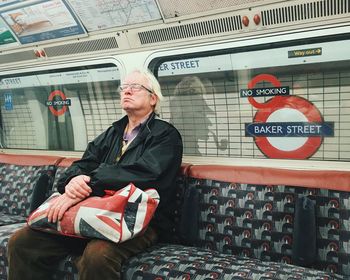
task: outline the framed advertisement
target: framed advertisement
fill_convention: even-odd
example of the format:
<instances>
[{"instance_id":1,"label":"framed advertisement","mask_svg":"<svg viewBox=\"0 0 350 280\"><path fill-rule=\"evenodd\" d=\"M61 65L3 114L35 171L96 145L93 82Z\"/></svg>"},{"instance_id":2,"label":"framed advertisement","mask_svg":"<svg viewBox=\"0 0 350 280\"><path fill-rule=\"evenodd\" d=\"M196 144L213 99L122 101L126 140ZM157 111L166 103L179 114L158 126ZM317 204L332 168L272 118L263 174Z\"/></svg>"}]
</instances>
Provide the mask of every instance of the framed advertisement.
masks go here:
<instances>
[{"instance_id":1,"label":"framed advertisement","mask_svg":"<svg viewBox=\"0 0 350 280\"><path fill-rule=\"evenodd\" d=\"M86 31L80 23L78 19L74 14L69 6L62 0L53 0L49 1L27 4L25 4L19 7L1 12L1 16L11 29L16 36L21 44L28 44L48 40L63 38L70 36L86 35Z\"/></svg>"},{"instance_id":2,"label":"framed advertisement","mask_svg":"<svg viewBox=\"0 0 350 280\"><path fill-rule=\"evenodd\" d=\"M15 37L12 33L9 28L4 21L0 18L0 47L5 46L3 45L10 46L19 45L19 44Z\"/></svg>"},{"instance_id":3,"label":"framed advertisement","mask_svg":"<svg viewBox=\"0 0 350 280\"><path fill-rule=\"evenodd\" d=\"M0 8L10 5L22 2L22 1L26 1L24 0L0 0Z\"/></svg>"},{"instance_id":4,"label":"framed advertisement","mask_svg":"<svg viewBox=\"0 0 350 280\"><path fill-rule=\"evenodd\" d=\"M67 0L71 5L88 31L93 31L139 23L161 19L161 15L155 0L135 0L131 1L111 0Z\"/></svg>"}]
</instances>

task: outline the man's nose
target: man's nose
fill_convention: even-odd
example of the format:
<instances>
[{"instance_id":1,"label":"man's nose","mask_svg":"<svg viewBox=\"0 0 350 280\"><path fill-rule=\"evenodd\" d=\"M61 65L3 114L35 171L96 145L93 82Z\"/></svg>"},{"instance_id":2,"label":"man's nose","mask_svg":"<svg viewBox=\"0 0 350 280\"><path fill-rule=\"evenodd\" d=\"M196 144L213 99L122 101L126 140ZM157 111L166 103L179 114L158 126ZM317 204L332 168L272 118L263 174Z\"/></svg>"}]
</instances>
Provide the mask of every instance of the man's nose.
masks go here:
<instances>
[{"instance_id":1,"label":"man's nose","mask_svg":"<svg viewBox=\"0 0 350 280\"><path fill-rule=\"evenodd\" d=\"M125 95L129 95L133 93L131 87L132 86L126 86L128 87L124 88L123 93Z\"/></svg>"}]
</instances>

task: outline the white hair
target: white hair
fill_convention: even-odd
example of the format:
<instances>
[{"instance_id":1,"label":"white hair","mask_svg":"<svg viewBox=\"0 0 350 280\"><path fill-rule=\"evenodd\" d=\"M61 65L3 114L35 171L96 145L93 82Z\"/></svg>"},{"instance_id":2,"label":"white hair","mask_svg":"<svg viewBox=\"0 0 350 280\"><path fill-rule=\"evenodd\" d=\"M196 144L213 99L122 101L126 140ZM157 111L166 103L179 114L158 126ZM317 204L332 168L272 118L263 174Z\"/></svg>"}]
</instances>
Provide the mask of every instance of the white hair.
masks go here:
<instances>
[{"instance_id":1,"label":"white hair","mask_svg":"<svg viewBox=\"0 0 350 280\"><path fill-rule=\"evenodd\" d=\"M156 95L157 99L156 104L154 110L155 113L159 113L160 105L161 101L163 98L160 85L158 81L154 75L150 70L146 69L140 70L142 69L135 69L129 73L128 76L133 73L135 73L135 72L140 74L147 79L149 83L148 88Z\"/></svg>"}]
</instances>

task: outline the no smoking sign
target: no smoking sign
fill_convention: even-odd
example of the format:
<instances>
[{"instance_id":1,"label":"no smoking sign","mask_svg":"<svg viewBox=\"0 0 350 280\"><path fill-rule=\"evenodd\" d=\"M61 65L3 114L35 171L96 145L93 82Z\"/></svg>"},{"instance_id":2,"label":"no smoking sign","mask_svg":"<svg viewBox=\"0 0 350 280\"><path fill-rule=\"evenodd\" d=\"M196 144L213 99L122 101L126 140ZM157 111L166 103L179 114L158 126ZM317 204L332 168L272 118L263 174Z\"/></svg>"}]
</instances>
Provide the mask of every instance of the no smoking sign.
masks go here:
<instances>
[{"instance_id":1,"label":"no smoking sign","mask_svg":"<svg viewBox=\"0 0 350 280\"><path fill-rule=\"evenodd\" d=\"M58 116L60 116L64 114L67 110L68 106L72 105L71 104L71 100L66 98L65 94L61 91L60 90L56 90L52 92L51 92L48 98L48 101L46 101L46 104L53 115Z\"/></svg>"},{"instance_id":2,"label":"no smoking sign","mask_svg":"<svg viewBox=\"0 0 350 280\"><path fill-rule=\"evenodd\" d=\"M249 123L245 124L245 134L254 138L255 143L264 155L269 158L290 159L305 159L310 157L318 150L322 143L324 137L334 136L334 122L325 122L320 112L313 103L299 96L289 96L289 87L282 87L281 84L275 76L267 74L262 74L253 78L248 84L248 89L241 89L241 97L247 97L250 104L258 110L253 119L253 123ZM256 84L263 81L271 83L274 86L270 88L255 88ZM272 96L272 98L262 103L257 102L254 98L260 96Z\"/></svg>"}]
</instances>

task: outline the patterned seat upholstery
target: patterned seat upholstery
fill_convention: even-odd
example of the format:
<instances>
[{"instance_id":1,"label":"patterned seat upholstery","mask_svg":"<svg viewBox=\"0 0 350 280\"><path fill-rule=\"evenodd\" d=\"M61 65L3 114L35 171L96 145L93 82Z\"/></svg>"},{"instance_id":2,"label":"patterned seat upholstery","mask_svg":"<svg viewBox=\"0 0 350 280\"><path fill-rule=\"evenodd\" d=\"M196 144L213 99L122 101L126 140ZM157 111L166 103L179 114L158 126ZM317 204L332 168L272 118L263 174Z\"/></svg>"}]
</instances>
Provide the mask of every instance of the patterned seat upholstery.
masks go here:
<instances>
[{"instance_id":1,"label":"patterned seat upholstery","mask_svg":"<svg viewBox=\"0 0 350 280\"><path fill-rule=\"evenodd\" d=\"M326 271L350 275L350 251L348 246L350 239L350 226L348 221L350 212L349 205L349 193L340 191L333 191L311 188L296 187L281 185L265 185L232 183L193 178L189 180L189 185L195 185L200 193L200 208L198 241L197 245L202 248L212 249L223 253L255 258L265 261L273 261L292 264L292 251L294 234L293 227L296 197L307 196L316 201L317 247L317 259L314 268Z\"/></svg>"},{"instance_id":2,"label":"patterned seat upholstery","mask_svg":"<svg viewBox=\"0 0 350 280\"><path fill-rule=\"evenodd\" d=\"M323 279L347 279L349 272L349 261L348 238L349 196L348 192L284 185L271 185L234 183L209 179L183 176L177 178L178 193L177 200L178 209L174 214L178 226L174 231L174 244L160 244L149 249L144 253L131 258L123 267L123 279L308 279L312 280ZM296 198L307 195L316 201L318 230L317 235L318 247L316 264L313 269L292 265L292 250L294 213ZM186 190L195 187L199 193L198 233L195 243L196 247L185 246L179 243L186 242L179 227L181 223L181 212L186 194ZM70 256L62 263L56 275L67 276L70 271L76 271L73 260ZM182 173L186 173L190 166L183 166ZM182 215L194 214L191 207L191 213L182 213ZM70 279L77 279L76 273Z\"/></svg>"},{"instance_id":3,"label":"patterned seat upholstery","mask_svg":"<svg viewBox=\"0 0 350 280\"><path fill-rule=\"evenodd\" d=\"M0 279L3 280L7 280L8 270L8 262L6 253L7 251L7 247L8 241L10 237L13 233L26 225L26 223L13 223L15 224L4 225L0 226Z\"/></svg>"},{"instance_id":4,"label":"patterned seat upholstery","mask_svg":"<svg viewBox=\"0 0 350 280\"><path fill-rule=\"evenodd\" d=\"M172 279L274 279L337 280L350 278L350 222L349 173L342 177L335 174L305 174L299 171L288 173L289 171L217 166L192 166L184 164L176 182L178 189L176 200L177 208L173 214L177 226L173 230L174 237L171 244L159 244L150 248L146 251L129 259L123 266L123 279L147 279L151 280ZM296 199L308 196L316 204L317 244L316 261L311 269L293 265L292 251L295 240L294 231ZM7 279L7 261L5 253L9 236L24 223L0 226L0 280ZM70 256L60 262L57 270L53 272L53 279L78 279L75 256ZM67 159L58 164L55 183L74 159ZM196 196L188 196L189 190L196 190ZM54 183L52 191L56 191ZM189 242L188 237L194 238Z\"/></svg>"},{"instance_id":5,"label":"patterned seat upholstery","mask_svg":"<svg viewBox=\"0 0 350 280\"><path fill-rule=\"evenodd\" d=\"M46 175L53 179L56 168L56 163L63 158L53 156L19 155L0 154L0 280L7 280L7 272L8 266L6 254L8 240L14 231L23 227L30 212L31 203L33 198L35 184L42 175Z\"/></svg>"},{"instance_id":6,"label":"patterned seat upholstery","mask_svg":"<svg viewBox=\"0 0 350 280\"><path fill-rule=\"evenodd\" d=\"M294 224L296 200L301 197L307 197L315 202L316 245L315 252L316 258L312 268L342 275L350 278L350 227L349 219L350 215L350 196L349 191L341 191L348 189L350 182L348 173L336 177L332 172L328 173L323 171L309 172L263 168L241 167L205 166L193 166L190 171L187 183L188 188L195 187L199 193L199 227L196 246L201 248L215 250L221 253L253 258L265 261L273 261L281 263L293 264L292 252L295 239ZM269 184L262 184L264 179ZM282 180L287 184L281 184ZM338 177L342 179L337 181Z\"/></svg>"},{"instance_id":7,"label":"patterned seat upholstery","mask_svg":"<svg viewBox=\"0 0 350 280\"><path fill-rule=\"evenodd\" d=\"M23 166L23 165L0 163L0 177L1 175L0 184L0 225L2 225L14 222L23 222L30 213L30 205L32 198L34 187L35 184L41 175L46 174L51 177L53 177L55 170L55 166L51 165L39 166Z\"/></svg>"},{"instance_id":8,"label":"patterned seat upholstery","mask_svg":"<svg viewBox=\"0 0 350 280\"><path fill-rule=\"evenodd\" d=\"M299 267L283 263L278 263L270 261L263 261L256 259L233 255L222 254L217 251L179 245L160 244L151 248L145 252L130 259L123 267L123 279L132 279L137 280L141 279L168 280L189 279L193 280L212 279L222 280L231 279L255 279L264 280L279 279L277 280L286 279L291 280L295 279L312 280L335 280L346 279L342 276L334 275L317 270Z\"/></svg>"},{"instance_id":9,"label":"patterned seat upholstery","mask_svg":"<svg viewBox=\"0 0 350 280\"><path fill-rule=\"evenodd\" d=\"M0 213L0 226L12 224L21 223L26 222L26 217L23 215L9 215L6 213Z\"/></svg>"}]
</instances>

